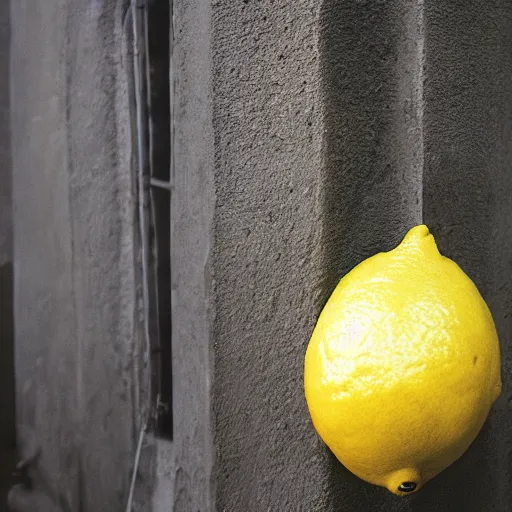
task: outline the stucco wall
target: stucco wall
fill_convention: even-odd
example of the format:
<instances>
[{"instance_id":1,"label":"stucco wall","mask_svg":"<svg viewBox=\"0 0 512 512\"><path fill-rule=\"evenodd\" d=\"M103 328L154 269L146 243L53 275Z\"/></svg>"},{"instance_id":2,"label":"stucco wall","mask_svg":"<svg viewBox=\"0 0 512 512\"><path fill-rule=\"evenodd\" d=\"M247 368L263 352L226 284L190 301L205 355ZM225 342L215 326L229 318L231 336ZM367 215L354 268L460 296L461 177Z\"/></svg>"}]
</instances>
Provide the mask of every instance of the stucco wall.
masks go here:
<instances>
[{"instance_id":1,"label":"stucco wall","mask_svg":"<svg viewBox=\"0 0 512 512\"><path fill-rule=\"evenodd\" d=\"M43 451L40 472L49 485L45 490L61 503L63 510L116 511L125 507L133 456L134 431L140 419L135 411L139 313L135 285L133 239L134 214L131 164L131 139L123 47L125 39L122 2L48 0L43 2L12 1L12 106L16 345L18 423L34 429Z\"/></svg>"},{"instance_id":2,"label":"stucco wall","mask_svg":"<svg viewBox=\"0 0 512 512\"><path fill-rule=\"evenodd\" d=\"M212 256L214 283L214 365L213 388L214 428L216 455L216 510L292 510L299 505L304 511L324 510L329 502L329 459L311 429L302 393L302 362L308 335L325 294L322 255L324 169L320 45L320 3L313 0L279 2L279 8L270 2L221 2L213 4L213 98L215 141L215 180L216 202Z\"/></svg>"},{"instance_id":3,"label":"stucco wall","mask_svg":"<svg viewBox=\"0 0 512 512\"><path fill-rule=\"evenodd\" d=\"M14 422L14 379L12 297L12 230L11 199L10 119L9 114L9 69L10 7L9 2L2 2L0 6L0 184L0 412L0 479L0 509L5 507L5 492L10 482L10 476L14 462L15 435Z\"/></svg>"},{"instance_id":4,"label":"stucco wall","mask_svg":"<svg viewBox=\"0 0 512 512\"><path fill-rule=\"evenodd\" d=\"M11 227L11 181L10 138L9 95L9 61L10 17L10 7L9 2L3 2L0 6L0 75L2 78L0 81L0 266L11 259L12 232Z\"/></svg>"},{"instance_id":5,"label":"stucco wall","mask_svg":"<svg viewBox=\"0 0 512 512\"><path fill-rule=\"evenodd\" d=\"M512 5L504 1L408 2L283 0L175 1L175 48L172 62L175 118L175 169L172 214L173 333L175 437L171 443L147 439L136 497L141 511L358 511L507 510L512 497L509 480L512 421L507 400L510 392L510 351L512 167ZM122 4L92 0L47 0L46 5L20 0L13 2L12 78L15 233L18 398L20 421L36 428L44 448L43 469L73 511L123 511L141 403L138 390L140 355L130 129ZM477 283L494 314L503 347L504 391L481 435L463 458L410 499L400 499L356 479L332 457L313 431L302 394L302 367L305 348L320 309L340 277L368 255L393 247L413 223L428 222L443 252L457 261Z\"/></svg>"},{"instance_id":6,"label":"stucco wall","mask_svg":"<svg viewBox=\"0 0 512 512\"><path fill-rule=\"evenodd\" d=\"M507 402L510 386L511 228L512 197L511 110L512 6L507 2L375 2L345 1L253 2L213 2L213 47L216 210L214 217L214 360L213 393L216 458L217 510L397 511L468 510L507 510L510 506L510 411ZM454 258L475 280L494 313L503 349L504 391L481 435L463 458L410 499L400 499L356 479L326 452L314 433L305 408L302 387L303 354L318 312L340 277L361 260L398 242L408 228L422 220L429 224L444 254Z\"/></svg>"}]
</instances>

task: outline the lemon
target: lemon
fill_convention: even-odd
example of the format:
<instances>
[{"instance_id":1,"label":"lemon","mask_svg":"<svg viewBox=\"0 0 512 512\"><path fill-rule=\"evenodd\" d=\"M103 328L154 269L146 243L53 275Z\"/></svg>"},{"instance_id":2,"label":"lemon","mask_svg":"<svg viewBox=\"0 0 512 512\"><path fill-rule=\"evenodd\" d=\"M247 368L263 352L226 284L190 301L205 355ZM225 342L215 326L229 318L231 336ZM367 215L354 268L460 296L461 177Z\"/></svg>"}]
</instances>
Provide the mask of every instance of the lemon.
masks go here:
<instances>
[{"instance_id":1,"label":"lemon","mask_svg":"<svg viewBox=\"0 0 512 512\"><path fill-rule=\"evenodd\" d=\"M499 341L491 314L474 284L456 263L440 254L427 226L419 225L410 230L399 246L389 252L377 254L358 265L341 280L321 313L306 352L305 363L305 393L314 428L343 465L360 478L388 489L396 495L405 495L414 492L461 456L476 437L501 389Z\"/></svg>"}]
</instances>

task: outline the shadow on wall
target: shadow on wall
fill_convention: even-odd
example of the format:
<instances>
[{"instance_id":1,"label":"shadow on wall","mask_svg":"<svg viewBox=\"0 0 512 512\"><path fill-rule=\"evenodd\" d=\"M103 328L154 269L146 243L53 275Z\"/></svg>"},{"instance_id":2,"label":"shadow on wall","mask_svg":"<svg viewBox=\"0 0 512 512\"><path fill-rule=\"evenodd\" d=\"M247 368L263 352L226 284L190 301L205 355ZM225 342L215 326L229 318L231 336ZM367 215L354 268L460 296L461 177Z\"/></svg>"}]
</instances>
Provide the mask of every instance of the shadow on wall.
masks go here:
<instances>
[{"instance_id":1,"label":"shadow on wall","mask_svg":"<svg viewBox=\"0 0 512 512\"><path fill-rule=\"evenodd\" d=\"M0 267L0 389L0 509L4 510L6 506L6 494L12 483L12 474L15 464L16 436L15 431L14 371L13 332L13 304L12 300L13 278L13 266L11 262Z\"/></svg>"},{"instance_id":2,"label":"shadow on wall","mask_svg":"<svg viewBox=\"0 0 512 512\"><path fill-rule=\"evenodd\" d=\"M421 221L421 170L418 164L418 154L420 145L417 116L402 119L398 111L405 92L397 65L400 31L397 20L402 14L399 9L380 2L362 4L356 0L342 3L335 0L326 0L321 11L321 52L326 134L325 138L326 184L324 200L326 225L324 231L326 293L330 293L340 277L361 261L379 251L390 249L399 242L407 230Z\"/></svg>"},{"instance_id":3,"label":"shadow on wall","mask_svg":"<svg viewBox=\"0 0 512 512\"><path fill-rule=\"evenodd\" d=\"M476 283L494 314L503 349L508 345L510 321L505 321L500 307L511 304L511 290L501 282L510 277L509 245L505 219L512 213L512 181L505 172L512 166L512 149L506 135L511 127L512 97L506 84L511 82L512 6L500 1L490 7L483 1L457 2L458 8L443 2L429 2L429 8L403 0L397 3L325 0L321 13L321 51L326 134L324 151L326 166L324 201L324 302L344 274L370 255L393 248L413 225L425 222L435 235L441 252L455 260ZM332 455L330 459L330 510L337 512L463 510L467 511L508 510L510 498L508 454L512 445L510 413L502 407L505 396L496 404L484 429L465 455L413 497L397 498L386 490L366 484L347 471ZM506 395L508 373L503 374Z\"/></svg>"},{"instance_id":4,"label":"shadow on wall","mask_svg":"<svg viewBox=\"0 0 512 512\"><path fill-rule=\"evenodd\" d=\"M15 447L14 367L13 340L13 267L12 262L11 175L10 126L9 92L10 82L9 78L10 56L10 2L0 2L0 187L0 510L6 510L6 492L11 483L11 473L14 467Z\"/></svg>"}]
</instances>

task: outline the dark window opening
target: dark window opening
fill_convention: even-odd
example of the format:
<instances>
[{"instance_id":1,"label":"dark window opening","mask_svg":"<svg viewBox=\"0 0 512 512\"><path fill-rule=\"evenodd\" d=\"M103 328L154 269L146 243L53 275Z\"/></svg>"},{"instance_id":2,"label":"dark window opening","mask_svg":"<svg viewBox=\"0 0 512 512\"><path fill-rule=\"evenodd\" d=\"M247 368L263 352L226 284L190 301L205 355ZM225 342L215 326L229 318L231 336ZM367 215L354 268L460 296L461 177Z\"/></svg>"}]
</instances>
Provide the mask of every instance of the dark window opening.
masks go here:
<instances>
[{"instance_id":1,"label":"dark window opening","mask_svg":"<svg viewBox=\"0 0 512 512\"><path fill-rule=\"evenodd\" d=\"M152 0L140 6L136 13L138 29L138 73L140 78L139 101L139 143L139 170L143 192L141 201L144 211L140 221L142 225L145 290L147 295L145 299L147 331L151 353L151 404L153 425L149 426L160 437L172 438L173 431L172 410L171 287L170 220L171 186L170 181L171 149L170 80L170 2L166 0Z\"/></svg>"},{"instance_id":2,"label":"dark window opening","mask_svg":"<svg viewBox=\"0 0 512 512\"><path fill-rule=\"evenodd\" d=\"M171 438L173 429L172 414L172 363L171 340L171 272L170 249L170 203L171 199L170 174L170 59L170 2L166 0L153 0L148 3L146 22L147 53L149 128L150 198L151 210L150 214L151 240L150 249L154 264L157 334L153 364L156 370L155 403L156 434Z\"/></svg>"}]
</instances>

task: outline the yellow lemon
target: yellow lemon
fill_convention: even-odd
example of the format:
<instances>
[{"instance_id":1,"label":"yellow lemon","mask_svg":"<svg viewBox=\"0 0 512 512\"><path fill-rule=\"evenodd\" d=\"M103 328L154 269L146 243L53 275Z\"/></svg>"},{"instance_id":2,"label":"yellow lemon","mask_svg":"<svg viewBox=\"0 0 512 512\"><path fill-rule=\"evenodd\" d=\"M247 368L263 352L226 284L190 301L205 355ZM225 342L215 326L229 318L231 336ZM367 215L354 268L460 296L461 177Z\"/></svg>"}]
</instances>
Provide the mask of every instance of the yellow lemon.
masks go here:
<instances>
[{"instance_id":1,"label":"yellow lemon","mask_svg":"<svg viewBox=\"0 0 512 512\"><path fill-rule=\"evenodd\" d=\"M340 281L321 314L307 349L305 360L305 393L313 424L320 436L343 465L362 479L387 488L396 495L405 495L415 491L461 456L476 437L501 389L499 344L492 316L474 284L456 263L440 254L433 237L425 225L410 230L400 245L390 252L377 254L358 265Z\"/></svg>"}]
</instances>

